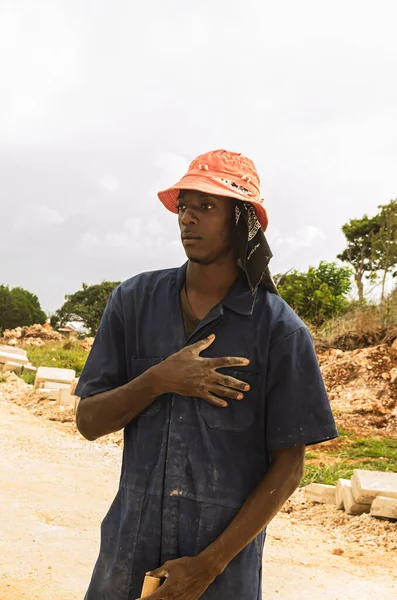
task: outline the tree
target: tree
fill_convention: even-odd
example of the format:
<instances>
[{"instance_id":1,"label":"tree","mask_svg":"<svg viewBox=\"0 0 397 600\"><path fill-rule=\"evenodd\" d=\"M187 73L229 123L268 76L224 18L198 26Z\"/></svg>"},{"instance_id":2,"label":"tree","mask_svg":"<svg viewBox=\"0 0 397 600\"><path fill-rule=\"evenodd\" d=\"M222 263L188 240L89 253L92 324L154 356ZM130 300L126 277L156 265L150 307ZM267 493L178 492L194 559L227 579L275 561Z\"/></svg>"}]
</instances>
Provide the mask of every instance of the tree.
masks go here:
<instances>
[{"instance_id":1,"label":"tree","mask_svg":"<svg viewBox=\"0 0 397 600\"><path fill-rule=\"evenodd\" d=\"M397 199L390 201L388 204L379 206L380 211L377 216L378 230L373 236L372 243L372 259L374 266L374 270L383 272L381 286L381 302L385 297L385 287L388 274L392 273L393 278L397 276L397 271L393 271L397 265Z\"/></svg>"},{"instance_id":2,"label":"tree","mask_svg":"<svg viewBox=\"0 0 397 600\"><path fill-rule=\"evenodd\" d=\"M35 324L44 324L46 320L46 315L42 310L37 296L20 287L10 288L4 285L0 285L0 330L8 329L12 329L19 326L27 326Z\"/></svg>"},{"instance_id":3,"label":"tree","mask_svg":"<svg viewBox=\"0 0 397 600\"><path fill-rule=\"evenodd\" d=\"M307 272L301 272L293 270L284 275L276 276L279 292L281 296L297 313L302 319L311 323L316 326L320 326L327 320L345 311L349 303L347 295L351 288L351 278L352 272L349 267L340 267L335 263L329 263L322 261L317 267L310 266Z\"/></svg>"},{"instance_id":4,"label":"tree","mask_svg":"<svg viewBox=\"0 0 397 600\"><path fill-rule=\"evenodd\" d=\"M76 321L80 322L89 329L91 334L95 335L100 323L101 318L107 302L110 295L113 290L120 282L115 282L103 281L102 283L89 286L83 282L82 289L71 295L64 296L66 301L51 319L51 325L56 326L63 325L70 321Z\"/></svg>"},{"instance_id":5,"label":"tree","mask_svg":"<svg viewBox=\"0 0 397 600\"><path fill-rule=\"evenodd\" d=\"M347 240L347 246L345 250L336 257L342 261L350 263L354 270L354 277L358 290L359 300L364 299L364 288L363 279L365 274L369 278L374 274L375 270L373 247L372 247L374 235L378 233L380 227L377 216L371 218L366 215L360 219L352 219L341 228Z\"/></svg>"}]
</instances>

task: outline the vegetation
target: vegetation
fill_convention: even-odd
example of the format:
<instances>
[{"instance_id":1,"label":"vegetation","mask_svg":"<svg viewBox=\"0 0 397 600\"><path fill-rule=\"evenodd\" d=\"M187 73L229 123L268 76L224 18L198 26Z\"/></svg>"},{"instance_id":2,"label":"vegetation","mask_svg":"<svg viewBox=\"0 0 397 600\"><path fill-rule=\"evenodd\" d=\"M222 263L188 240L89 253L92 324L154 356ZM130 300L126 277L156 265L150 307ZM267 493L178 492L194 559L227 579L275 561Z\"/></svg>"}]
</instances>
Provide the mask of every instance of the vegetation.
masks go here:
<instances>
[{"instance_id":1,"label":"vegetation","mask_svg":"<svg viewBox=\"0 0 397 600\"><path fill-rule=\"evenodd\" d=\"M77 378L81 373L87 358L88 352L77 342L69 342L65 343L61 342L56 343L52 342L51 345L40 347L31 347L27 348L27 355L31 363L37 367L41 366L75 369ZM23 377L28 383L32 383L31 378L31 374L27 373ZM34 373L33 378L34 381Z\"/></svg>"},{"instance_id":2,"label":"vegetation","mask_svg":"<svg viewBox=\"0 0 397 600\"><path fill-rule=\"evenodd\" d=\"M7 329L12 329L19 326L38 324L44 324L46 320L46 316L41 307L37 296L20 287L16 287L11 289L5 285L0 285L0 331Z\"/></svg>"},{"instance_id":3,"label":"vegetation","mask_svg":"<svg viewBox=\"0 0 397 600\"><path fill-rule=\"evenodd\" d=\"M335 263L329 263L322 261L318 267L310 266L307 272L301 272L294 270L284 275L277 275L275 279L281 296L297 313L302 319L318 327L331 318L343 313L347 309L349 302L347 295L351 288L351 269L347 267L340 267Z\"/></svg>"},{"instance_id":4,"label":"vegetation","mask_svg":"<svg viewBox=\"0 0 397 600\"><path fill-rule=\"evenodd\" d=\"M389 202L387 205L379 205L380 211L377 217L379 226L379 230L373 237L372 243L376 270L382 272L381 285L381 301L383 301L385 296L385 287L387 276L391 273L393 277L397 277L397 199Z\"/></svg>"},{"instance_id":5,"label":"vegetation","mask_svg":"<svg viewBox=\"0 0 397 600\"><path fill-rule=\"evenodd\" d=\"M102 283L89 286L83 282L82 289L71 295L65 297L66 301L60 309L51 318L51 326L57 327L65 324L70 321L76 321L80 322L90 331L91 335L95 335L100 323L102 315L109 297L114 288L120 283L116 282L103 281Z\"/></svg>"},{"instance_id":6,"label":"vegetation","mask_svg":"<svg viewBox=\"0 0 397 600\"><path fill-rule=\"evenodd\" d=\"M363 438L344 430L340 430L338 440L310 448L306 456L306 463L305 474L300 486L304 486L312 482L335 485L339 478L350 479L354 469L360 469L397 472L397 440L377 437Z\"/></svg>"},{"instance_id":7,"label":"vegetation","mask_svg":"<svg viewBox=\"0 0 397 600\"><path fill-rule=\"evenodd\" d=\"M364 276L374 282L381 276L381 302L385 297L385 288L388 275L397 276L397 198L384 205L378 205L379 213L371 218L366 215L359 219L353 219L343 226L342 230L347 240L347 246L343 252L337 256L340 260L350 263L354 270L354 275L360 301L365 297L363 280Z\"/></svg>"},{"instance_id":8,"label":"vegetation","mask_svg":"<svg viewBox=\"0 0 397 600\"><path fill-rule=\"evenodd\" d=\"M375 268L373 261L372 241L374 234L379 231L378 221L376 217L370 218L366 215L360 219L352 219L347 224L343 225L342 229L347 241L347 246L343 252L336 257L342 261L350 263L354 270L354 278L358 290L359 300L363 300L364 296L364 275L368 279L373 275Z\"/></svg>"},{"instance_id":9,"label":"vegetation","mask_svg":"<svg viewBox=\"0 0 397 600\"><path fill-rule=\"evenodd\" d=\"M326 322L319 328L312 330L318 346L332 347L349 350L385 342L390 344L397 336L397 289L395 289L381 304L370 303L365 301L351 302L344 313Z\"/></svg>"}]
</instances>

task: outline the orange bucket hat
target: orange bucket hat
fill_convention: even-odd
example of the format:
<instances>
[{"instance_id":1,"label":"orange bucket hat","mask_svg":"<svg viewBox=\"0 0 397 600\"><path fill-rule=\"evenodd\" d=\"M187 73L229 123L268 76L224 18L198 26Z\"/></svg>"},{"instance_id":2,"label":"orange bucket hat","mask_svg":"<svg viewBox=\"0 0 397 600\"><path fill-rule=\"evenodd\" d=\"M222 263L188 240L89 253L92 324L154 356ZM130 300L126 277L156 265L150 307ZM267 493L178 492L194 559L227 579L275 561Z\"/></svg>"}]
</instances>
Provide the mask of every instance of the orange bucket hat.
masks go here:
<instances>
[{"instance_id":1,"label":"orange bucket hat","mask_svg":"<svg viewBox=\"0 0 397 600\"><path fill-rule=\"evenodd\" d=\"M178 183L167 189L158 193L158 197L167 209L176 214L178 213L177 202L180 190L194 190L209 194L229 197L250 203L254 206L258 220L263 231L267 229L268 221L267 213L263 205L263 201L260 197L260 180L254 164L250 159L241 154L220 149L201 155L192 161L187 172Z\"/></svg>"}]
</instances>

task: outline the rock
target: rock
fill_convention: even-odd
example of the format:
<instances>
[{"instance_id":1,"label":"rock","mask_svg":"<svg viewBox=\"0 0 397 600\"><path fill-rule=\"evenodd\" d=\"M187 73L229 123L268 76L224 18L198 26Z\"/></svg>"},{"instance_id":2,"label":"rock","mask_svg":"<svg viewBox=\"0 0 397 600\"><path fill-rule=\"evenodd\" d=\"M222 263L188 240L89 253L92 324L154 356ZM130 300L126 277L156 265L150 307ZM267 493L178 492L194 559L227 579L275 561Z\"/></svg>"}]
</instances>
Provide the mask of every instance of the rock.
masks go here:
<instances>
[{"instance_id":1,"label":"rock","mask_svg":"<svg viewBox=\"0 0 397 600\"><path fill-rule=\"evenodd\" d=\"M383 496L397 499L397 473L360 470L355 469L351 480L353 496L356 502L364 504L371 505L374 500L377 496Z\"/></svg>"},{"instance_id":2,"label":"rock","mask_svg":"<svg viewBox=\"0 0 397 600\"><path fill-rule=\"evenodd\" d=\"M390 377L390 383L395 383L397 380L397 368L393 368L389 373Z\"/></svg>"},{"instance_id":3,"label":"rock","mask_svg":"<svg viewBox=\"0 0 397 600\"><path fill-rule=\"evenodd\" d=\"M372 517L385 518L390 519L397 520L397 499L393 498L385 497L381 496L377 496L371 505L371 509L370 513Z\"/></svg>"},{"instance_id":4,"label":"rock","mask_svg":"<svg viewBox=\"0 0 397 600\"><path fill-rule=\"evenodd\" d=\"M305 487L305 494L307 498L315 502L331 504L335 504L336 498L336 490L335 486L327 485L323 484L311 483Z\"/></svg>"}]
</instances>

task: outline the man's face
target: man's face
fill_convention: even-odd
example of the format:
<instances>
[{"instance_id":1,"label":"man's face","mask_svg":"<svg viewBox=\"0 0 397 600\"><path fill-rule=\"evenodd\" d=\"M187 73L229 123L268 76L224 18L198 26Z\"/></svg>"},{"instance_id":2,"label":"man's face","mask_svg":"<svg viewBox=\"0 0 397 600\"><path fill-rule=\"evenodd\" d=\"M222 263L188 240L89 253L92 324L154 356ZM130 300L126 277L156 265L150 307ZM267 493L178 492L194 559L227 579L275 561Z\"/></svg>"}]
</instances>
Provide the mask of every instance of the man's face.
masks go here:
<instances>
[{"instance_id":1,"label":"man's face","mask_svg":"<svg viewBox=\"0 0 397 600\"><path fill-rule=\"evenodd\" d=\"M190 261L201 264L208 265L233 252L234 208L233 199L220 196L214 196L196 191L181 190L178 200L179 222L182 242L187 256Z\"/></svg>"}]
</instances>

